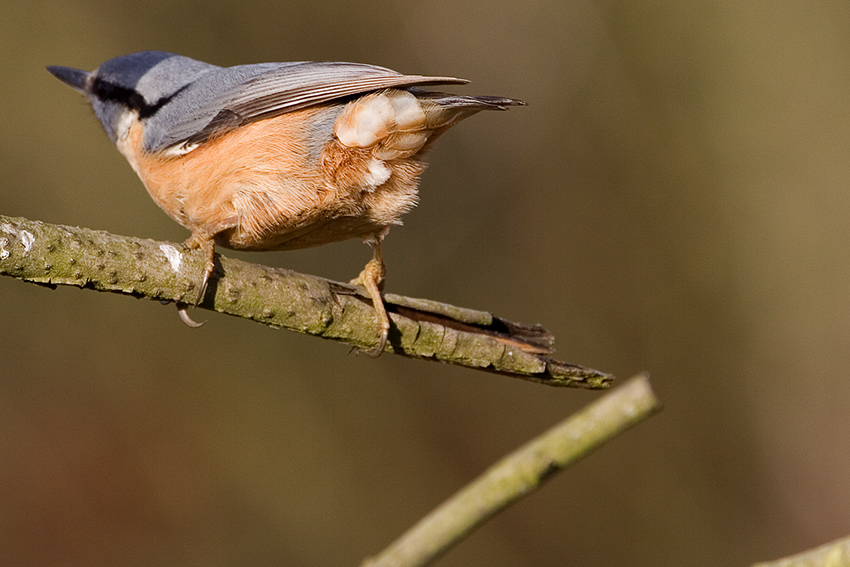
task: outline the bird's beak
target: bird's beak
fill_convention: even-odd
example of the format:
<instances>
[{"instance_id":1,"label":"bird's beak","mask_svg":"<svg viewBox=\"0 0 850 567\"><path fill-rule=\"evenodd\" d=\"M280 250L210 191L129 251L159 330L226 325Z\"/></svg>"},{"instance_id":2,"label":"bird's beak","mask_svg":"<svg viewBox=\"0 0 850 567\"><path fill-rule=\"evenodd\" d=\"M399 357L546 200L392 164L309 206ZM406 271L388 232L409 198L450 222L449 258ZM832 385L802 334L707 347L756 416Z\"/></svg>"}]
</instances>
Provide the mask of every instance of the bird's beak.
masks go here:
<instances>
[{"instance_id":1,"label":"bird's beak","mask_svg":"<svg viewBox=\"0 0 850 567\"><path fill-rule=\"evenodd\" d=\"M90 73L82 70L60 66L47 66L46 69L57 78L80 93L85 94L85 86Z\"/></svg>"}]
</instances>

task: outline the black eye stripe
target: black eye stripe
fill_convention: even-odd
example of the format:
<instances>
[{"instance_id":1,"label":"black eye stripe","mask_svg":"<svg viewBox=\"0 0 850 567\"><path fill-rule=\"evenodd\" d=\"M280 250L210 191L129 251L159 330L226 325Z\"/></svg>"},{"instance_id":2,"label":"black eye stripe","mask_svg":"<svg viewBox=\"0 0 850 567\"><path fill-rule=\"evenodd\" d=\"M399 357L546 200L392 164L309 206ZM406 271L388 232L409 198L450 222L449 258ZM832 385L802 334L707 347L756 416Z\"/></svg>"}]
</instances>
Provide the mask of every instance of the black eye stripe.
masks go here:
<instances>
[{"instance_id":1,"label":"black eye stripe","mask_svg":"<svg viewBox=\"0 0 850 567\"><path fill-rule=\"evenodd\" d=\"M91 91L94 96L101 100L115 102L123 105L133 110L138 110L140 120L149 117L153 115L175 95L165 97L152 104L147 103L142 95L133 89L129 89L101 79L95 78L91 86Z\"/></svg>"}]
</instances>

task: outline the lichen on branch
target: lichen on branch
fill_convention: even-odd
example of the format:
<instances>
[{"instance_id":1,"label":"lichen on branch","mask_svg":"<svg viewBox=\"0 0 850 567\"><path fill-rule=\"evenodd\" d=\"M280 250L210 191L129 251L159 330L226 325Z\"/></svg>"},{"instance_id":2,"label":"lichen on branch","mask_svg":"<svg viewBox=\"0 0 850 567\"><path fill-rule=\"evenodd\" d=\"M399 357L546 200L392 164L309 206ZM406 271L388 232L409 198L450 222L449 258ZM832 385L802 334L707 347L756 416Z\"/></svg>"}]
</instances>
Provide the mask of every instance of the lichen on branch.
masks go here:
<instances>
[{"instance_id":1,"label":"lichen on branch","mask_svg":"<svg viewBox=\"0 0 850 567\"><path fill-rule=\"evenodd\" d=\"M193 303L204 264L203 255L180 244L114 235L103 231L52 224L0 215L0 274L47 286L68 285L86 289L115 292L154 300ZM542 327L511 322L485 312L428 300L385 294L385 300L393 324L386 352L484 370L549 385L598 389L610 386L612 375L581 366L552 359L554 337ZM372 302L361 287L217 255L216 271L200 307L278 327L350 344L363 350L375 347L379 337Z\"/></svg>"}]
</instances>

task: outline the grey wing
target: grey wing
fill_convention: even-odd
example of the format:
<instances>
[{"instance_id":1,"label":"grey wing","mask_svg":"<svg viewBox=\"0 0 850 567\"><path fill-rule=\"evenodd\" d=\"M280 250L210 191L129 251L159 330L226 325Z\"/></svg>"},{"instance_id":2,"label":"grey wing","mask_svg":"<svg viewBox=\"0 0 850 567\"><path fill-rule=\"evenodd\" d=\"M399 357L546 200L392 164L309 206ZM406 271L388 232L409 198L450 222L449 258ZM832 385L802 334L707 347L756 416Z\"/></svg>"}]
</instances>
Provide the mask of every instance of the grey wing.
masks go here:
<instances>
[{"instance_id":1,"label":"grey wing","mask_svg":"<svg viewBox=\"0 0 850 567\"><path fill-rule=\"evenodd\" d=\"M250 120L262 119L269 116L301 109L344 97L375 90L394 87L433 84L461 84L469 81L450 77L433 77L417 75L404 75L388 69L367 65L348 63L322 63L306 62L293 65L279 72L266 74L251 82L227 105L228 109Z\"/></svg>"},{"instance_id":2,"label":"grey wing","mask_svg":"<svg viewBox=\"0 0 850 567\"><path fill-rule=\"evenodd\" d=\"M460 84L468 82L464 79L401 74L385 68L363 64L330 62L297 62L250 65L215 69L204 75L180 92L149 121L145 133L145 148L151 152L173 147L189 149L192 145L201 143L214 134L219 134L251 122L306 108L353 95L386 88L441 84Z\"/></svg>"}]
</instances>

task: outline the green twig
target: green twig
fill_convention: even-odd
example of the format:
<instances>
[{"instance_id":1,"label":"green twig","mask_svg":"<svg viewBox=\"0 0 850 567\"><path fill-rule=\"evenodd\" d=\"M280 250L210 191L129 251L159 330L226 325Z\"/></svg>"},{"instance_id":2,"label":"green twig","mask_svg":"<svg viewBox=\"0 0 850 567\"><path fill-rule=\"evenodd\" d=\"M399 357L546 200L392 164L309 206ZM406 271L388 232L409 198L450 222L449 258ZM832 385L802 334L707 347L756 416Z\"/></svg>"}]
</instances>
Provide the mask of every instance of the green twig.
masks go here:
<instances>
[{"instance_id":1,"label":"green twig","mask_svg":"<svg viewBox=\"0 0 850 567\"><path fill-rule=\"evenodd\" d=\"M81 288L122 293L152 300L193 303L204 262L202 254L178 244L119 236L100 231L0 216L0 274L39 284L76 286ZM485 370L554 386L606 388L613 377L592 369L551 359L553 336L540 326L514 323L484 312L431 301L387 294L385 298L393 325L387 351L414 358L420 358ZM372 349L378 342L377 324L370 300L362 288L281 269L277 269L219 256L217 269L203 302L199 307L349 344L362 349Z\"/></svg>"},{"instance_id":2,"label":"green twig","mask_svg":"<svg viewBox=\"0 0 850 567\"><path fill-rule=\"evenodd\" d=\"M850 537L849 537L826 544L815 549L806 551L796 555L773 561L754 564L752 567L850 567Z\"/></svg>"},{"instance_id":3,"label":"green twig","mask_svg":"<svg viewBox=\"0 0 850 567\"><path fill-rule=\"evenodd\" d=\"M362 567L418 567L429 563L488 519L514 502L540 487L554 473L567 467L617 435L660 410L660 402L652 391L647 376L637 376L506 457L423 519L380 554L365 561Z\"/></svg>"}]
</instances>

